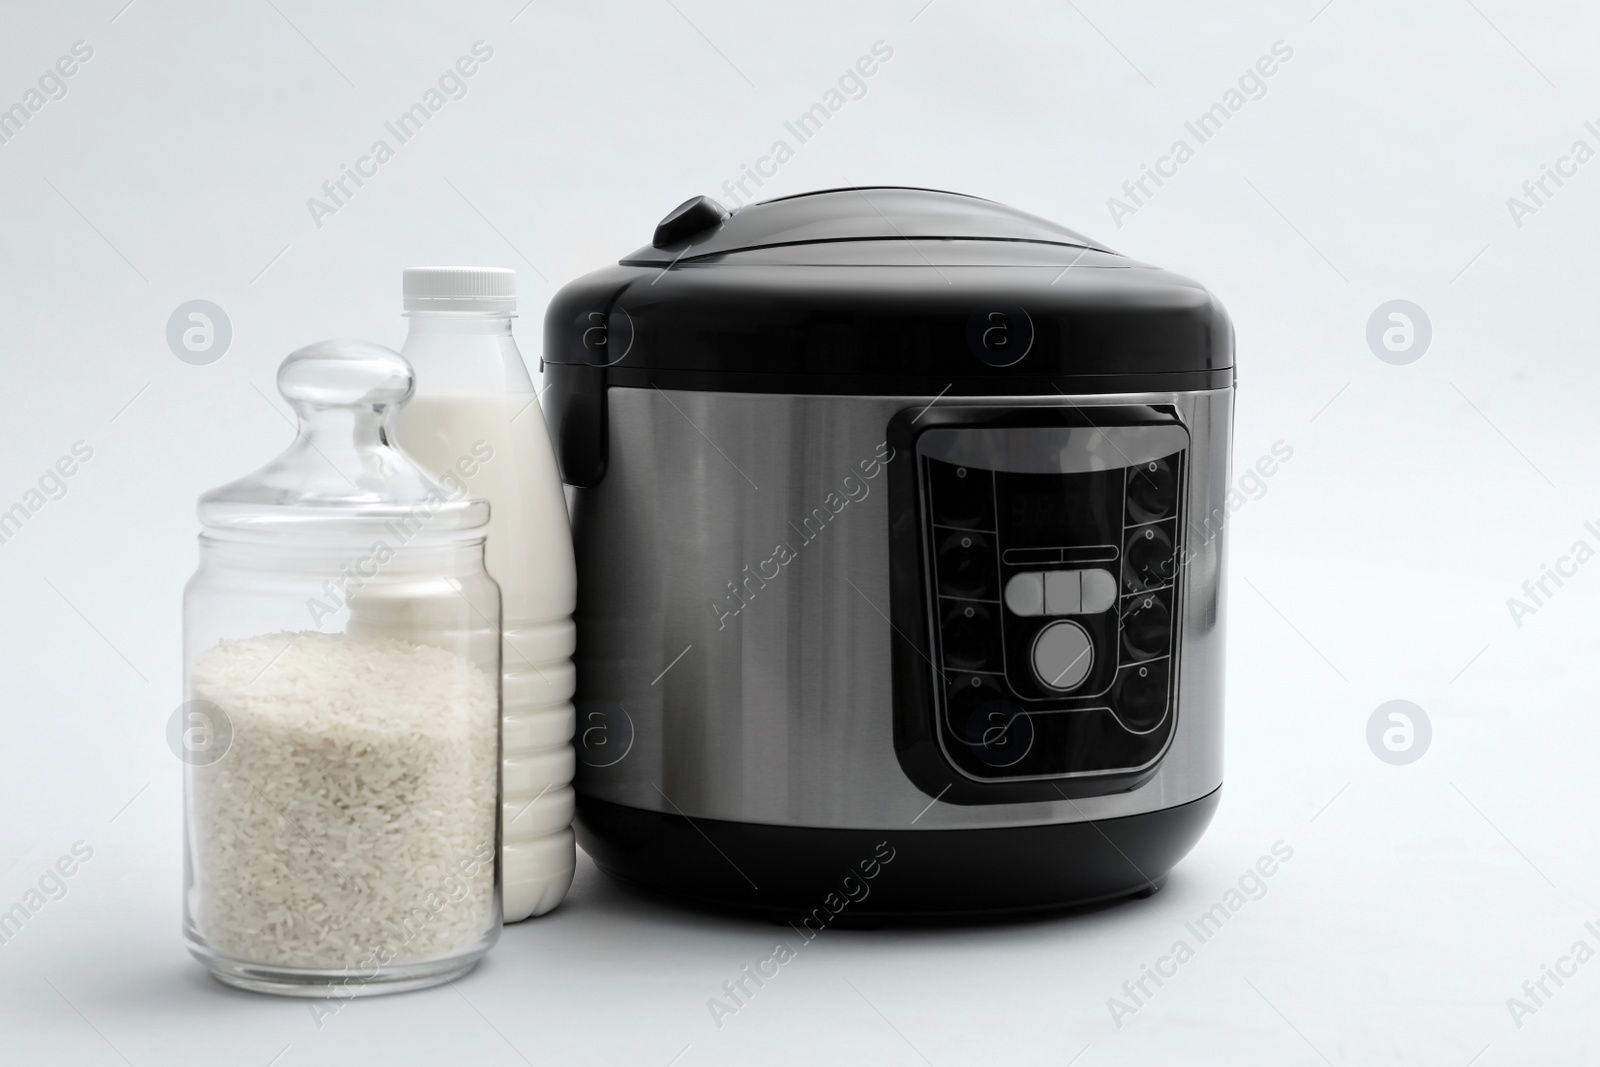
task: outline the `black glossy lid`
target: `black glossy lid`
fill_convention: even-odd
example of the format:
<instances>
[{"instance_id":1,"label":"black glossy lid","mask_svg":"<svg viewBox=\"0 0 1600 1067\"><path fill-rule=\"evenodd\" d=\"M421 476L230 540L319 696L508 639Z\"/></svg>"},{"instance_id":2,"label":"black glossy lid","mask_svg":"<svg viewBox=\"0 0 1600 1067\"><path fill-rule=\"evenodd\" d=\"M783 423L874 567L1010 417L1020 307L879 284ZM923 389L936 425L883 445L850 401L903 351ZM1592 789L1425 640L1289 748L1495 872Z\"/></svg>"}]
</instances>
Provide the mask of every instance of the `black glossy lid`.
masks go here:
<instances>
[{"instance_id":1,"label":"black glossy lid","mask_svg":"<svg viewBox=\"0 0 1600 1067\"><path fill-rule=\"evenodd\" d=\"M650 245L561 289L547 311L544 357L548 362L606 367L611 384L749 391L806 391L920 395L945 389L951 395L1049 392L1058 389L1125 389L1127 376L1159 375L1171 381L1153 388L1199 388L1232 380L1232 330L1222 306L1197 282L1122 257L1087 237L1038 217L980 198L926 189L876 187L829 190L754 204L732 212L705 196L675 207L658 225Z\"/></svg>"},{"instance_id":2,"label":"black glossy lid","mask_svg":"<svg viewBox=\"0 0 1600 1067\"><path fill-rule=\"evenodd\" d=\"M709 197L695 197L676 208L658 226L652 244L623 259L622 264L663 266L681 260L777 246L892 240L962 240L992 242L1022 241L1085 248L1099 247L1090 239L1046 220L978 197L919 188L875 187L819 191L753 204L733 214ZM1006 265L1005 255L991 252L995 265Z\"/></svg>"}]
</instances>

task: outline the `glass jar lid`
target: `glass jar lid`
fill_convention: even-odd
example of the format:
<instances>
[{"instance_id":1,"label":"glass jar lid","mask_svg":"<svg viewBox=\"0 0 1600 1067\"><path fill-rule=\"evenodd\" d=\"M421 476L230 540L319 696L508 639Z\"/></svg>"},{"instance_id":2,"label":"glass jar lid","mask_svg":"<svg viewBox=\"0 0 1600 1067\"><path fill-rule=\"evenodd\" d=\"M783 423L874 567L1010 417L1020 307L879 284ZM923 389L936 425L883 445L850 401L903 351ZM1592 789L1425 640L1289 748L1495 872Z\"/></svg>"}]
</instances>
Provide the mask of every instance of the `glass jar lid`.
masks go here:
<instances>
[{"instance_id":1,"label":"glass jar lid","mask_svg":"<svg viewBox=\"0 0 1600 1067\"><path fill-rule=\"evenodd\" d=\"M361 535L398 522L408 532L407 540L456 540L487 525L489 502L470 497L463 486L449 487L428 473L396 445L394 424L398 409L413 395L415 375L407 360L387 347L355 340L327 340L301 348L285 358L277 373L277 388L298 415L298 434L288 449L259 470L200 496L198 516L207 529L240 533L327 535Z\"/></svg>"}]
</instances>

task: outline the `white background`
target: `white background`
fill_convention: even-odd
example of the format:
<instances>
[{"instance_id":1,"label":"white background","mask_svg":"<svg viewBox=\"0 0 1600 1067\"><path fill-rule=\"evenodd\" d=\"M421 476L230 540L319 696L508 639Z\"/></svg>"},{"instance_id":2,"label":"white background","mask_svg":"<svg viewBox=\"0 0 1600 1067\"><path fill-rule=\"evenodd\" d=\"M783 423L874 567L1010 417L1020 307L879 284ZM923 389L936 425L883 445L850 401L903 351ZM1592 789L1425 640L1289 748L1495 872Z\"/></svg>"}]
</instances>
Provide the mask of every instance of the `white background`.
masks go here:
<instances>
[{"instance_id":1,"label":"white background","mask_svg":"<svg viewBox=\"0 0 1600 1067\"><path fill-rule=\"evenodd\" d=\"M1505 1003L1600 919L1594 682L1600 563L1587 564L1519 627L1506 604L1600 519L1592 465L1598 161L1587 164L1519 227L1505 204L1600 119L1599 14L1576 3L1447 0L1262 3L736 3L726 0L314 4L303 0L7 4L0 25L0 106L10 106L79 39L95 54L0 152L0 509L15 502L80 439L94 456L0 551L0 642L6 729L0 745L0 910L11 905L77 840L94 858L0 952L0 1038L8 1064L673 1063L1339 1064L1594 1063L1600 962L1588 963L1518 1028ZM666 210L739 174L879 39L894 56L762 192L770 196L846 184L908 184L970 191L1053 219L1210 285L1235 318L1239 366L1236 473L1283 440L1294 453L1232 520L1226 786L1217 822L1156 897L1070 917L930 931L827 932L719 1030L705 1002L787 929L688 914L623 894L583 859L569 901L548 918L511 927L486 962L457 988L352 1003L319 1029L306 1004L226 991L185 955L179 939L180 771L161 734L179 698L179 590L195 563L194 497L276 455L290 436L271 381L283 354L327 335L400 343L399 269L434 262L500 263L520 270L522 351L536 366L543 306L558 286L643 244ZM495 52L455 100L320 229L304 203L480 39ZM1121 1028L1106 1003L1280 839L1294 858ZM1280 39L1294 55L1153 199L1116 227L1105 204ZM232 348L209 367L180 363L163 338L168 315L195 297L216 301L233 322ZM1432 747L1408 767L1381 763L1365 742L1367 717L1389 699L1413 700L1432 719ZM1425 308L1434 338L1421 360L1399 367L1378 360L1364 338L1369 314L1395 297Z\"/></svg>"}]
</instances>

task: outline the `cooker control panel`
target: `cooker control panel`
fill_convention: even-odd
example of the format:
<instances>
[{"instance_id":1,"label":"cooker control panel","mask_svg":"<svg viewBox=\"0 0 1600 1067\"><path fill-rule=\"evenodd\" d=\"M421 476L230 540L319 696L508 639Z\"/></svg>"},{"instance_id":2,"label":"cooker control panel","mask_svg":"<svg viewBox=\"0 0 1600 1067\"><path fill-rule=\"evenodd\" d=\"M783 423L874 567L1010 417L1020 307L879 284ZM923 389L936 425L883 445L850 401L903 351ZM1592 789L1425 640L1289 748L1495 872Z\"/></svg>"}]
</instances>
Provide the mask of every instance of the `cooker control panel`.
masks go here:
<instances>
[{"instance_id":1,"label":"cooker control panel","mask_svg":"<svg viewBox=\"0 0 1600 1067\"><path fill-rule=\"evenodd\" d=\"M1175 731L1179 603L1188 434L1177 420L1146 417L1119 426L1112 409L1093 426L940 426L917 435L914 445L924 617L930 656L932 732L946 760L966 778L994 782L1123 776L1154 768Z\"/></svg>"}]
</instances>

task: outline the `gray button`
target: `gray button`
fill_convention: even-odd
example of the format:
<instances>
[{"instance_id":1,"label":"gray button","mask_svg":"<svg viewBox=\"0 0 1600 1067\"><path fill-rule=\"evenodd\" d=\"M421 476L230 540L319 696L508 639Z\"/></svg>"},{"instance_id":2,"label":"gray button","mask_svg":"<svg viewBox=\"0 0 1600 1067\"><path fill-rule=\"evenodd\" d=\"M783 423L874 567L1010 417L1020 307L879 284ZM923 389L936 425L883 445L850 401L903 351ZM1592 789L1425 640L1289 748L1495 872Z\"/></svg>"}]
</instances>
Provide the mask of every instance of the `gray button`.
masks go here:
<instances>
[{"instance_id":1,"label":"gray button","mask_svg":"<svg viewBox=\"0 0 1600 1067\"><path fill-rule=\"evenodd\" d=\"M1026 617L1038 616L1044 613L1044 575L1040 572L1027 572L1014 575L1007 583L1004 593L1005 604L1013 614Z\"/></svg>"},{"instance_id":2,"label":"gray button","mask_svg":"<svg viewBox=\"0 0 1600 1067\"><path fill-rule=\"evenodd\" d=\"M1076 614L1081 611L1079 571L1073 570L1044 572L1044 613L1051 616Z\"/></svg>"},{"instance_id":3,"label":"gray button","mask_svg":"<svg viewBox=\"0 0 1600 1067\"><path fill-rule=\"evenodd\" d=\"M1063 620L1050 624L1036 637L1032 651L1033 668L1040 682L1049 688L1064 692L1077 688L1087 677L1093 664L1094 652L1092 643L1086 631L1078 623Z\"/></svg>"},{"instance_id":4,"label":"gray button","mask_svg":"<svg viewBox=\"0 0 1600 1067\"><path fill-rule=\"evenodd\" d=\"M1117 580L1109 571L1102 569L1088 569L1080 572L1081 578L1081 612L1086 613L1099 613L1108 610L1115 604L1117 597Z\"/></svg>"}]
</instances>

